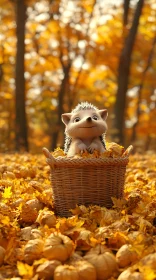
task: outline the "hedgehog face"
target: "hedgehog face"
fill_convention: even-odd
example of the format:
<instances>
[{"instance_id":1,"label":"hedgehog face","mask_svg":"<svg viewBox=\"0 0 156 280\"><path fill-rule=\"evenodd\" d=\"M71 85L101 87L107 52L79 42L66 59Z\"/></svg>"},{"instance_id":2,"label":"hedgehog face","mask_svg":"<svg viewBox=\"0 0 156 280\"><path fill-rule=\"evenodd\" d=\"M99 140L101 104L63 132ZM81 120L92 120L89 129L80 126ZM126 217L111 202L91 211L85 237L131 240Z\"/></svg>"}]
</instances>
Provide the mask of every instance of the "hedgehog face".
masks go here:
<instances>
[{"instance_id":1,"label":"hedgehog face","mask_svg":"<svg viewBox=\"0 0 156 280\"><path fill-rule=\"evenodd\" d=\"M62 120L65 124L66 126L66 130L65 132L72 138L79 138L83 139L92 138L100 136L104 133L106 132L107 126L106 122L105 121L107 117L107 111L106 109L102 110L96 110L90 109L88 110L82 110L74 113L64 114L62 116Z\"/></svg>"}]
</instances>

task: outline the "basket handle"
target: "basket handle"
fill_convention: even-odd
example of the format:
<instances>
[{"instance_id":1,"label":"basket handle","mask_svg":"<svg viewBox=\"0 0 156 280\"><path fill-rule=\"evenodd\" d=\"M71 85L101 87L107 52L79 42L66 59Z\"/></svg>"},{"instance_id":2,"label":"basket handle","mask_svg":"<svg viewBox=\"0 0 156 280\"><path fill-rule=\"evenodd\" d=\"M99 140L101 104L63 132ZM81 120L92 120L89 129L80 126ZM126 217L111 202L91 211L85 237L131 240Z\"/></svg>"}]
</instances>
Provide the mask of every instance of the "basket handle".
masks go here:
<instances>
[{"instance_id":1,"label":"basket handle","mask_svg":"<svg viewBox=\"0 0 156 280\"><path fill-rule=\"evenodd\" d=\"M43 147L42 152L43 150L43 153L47 159L46 160L48 164L49 164L51 168L54 168L55 159L54 158L51 154L47 148Z\"/></svg>"},{"instance_id":2,"label":"basket handle","mask_svg":"<svg viewBox=\"0 0 156 280\"><path fill-rule=\"evenodd\" d=\"M123 157L128 157L132 151L133 150L133 146L131 144L125 151L122 156Z\"/></svg>"}]
</instances>

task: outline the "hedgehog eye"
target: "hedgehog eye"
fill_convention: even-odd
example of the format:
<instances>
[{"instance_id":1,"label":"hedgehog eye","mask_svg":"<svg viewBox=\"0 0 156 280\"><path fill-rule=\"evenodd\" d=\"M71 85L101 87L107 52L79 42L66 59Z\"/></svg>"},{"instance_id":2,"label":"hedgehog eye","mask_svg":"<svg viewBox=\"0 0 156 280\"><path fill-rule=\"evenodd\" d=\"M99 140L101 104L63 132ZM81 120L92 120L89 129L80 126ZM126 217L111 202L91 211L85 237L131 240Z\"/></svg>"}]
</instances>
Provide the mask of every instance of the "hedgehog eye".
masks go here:
<instances>
[{"instance_id":1,"label":"hedgehog eye","mask_svg":"<svg viewBox=\"0 0 156 280\"><path fill-rule=\"evenodd\" d=\"M92 118L94 120L98 120L98 118L95 114Z\"/></svg>"},{"instance_id":2,"label":"hedgehog eye","mask_svg":"<svg viewBox=\"0 0 156 280\"><path fill-rule=\"evenodd\" d=\"M74 120L74 122L79 122L80 120L79 116L78 118L77 116Z\"/></svg>"}]
</instances>

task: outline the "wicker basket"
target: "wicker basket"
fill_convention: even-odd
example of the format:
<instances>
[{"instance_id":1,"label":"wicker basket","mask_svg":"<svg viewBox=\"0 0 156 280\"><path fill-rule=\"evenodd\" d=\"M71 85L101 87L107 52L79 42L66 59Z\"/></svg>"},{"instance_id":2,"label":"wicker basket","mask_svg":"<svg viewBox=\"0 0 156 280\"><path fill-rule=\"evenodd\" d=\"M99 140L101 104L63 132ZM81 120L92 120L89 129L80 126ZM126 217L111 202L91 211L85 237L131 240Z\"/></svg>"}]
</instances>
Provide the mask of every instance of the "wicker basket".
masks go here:
<instances>
[{"instance_id":1,"label":"wicker basket","mask_svg":"<svg viewBox=\"0 0 156 280\"><path fill-rule=\"evenodd\" d=\"M132 147L131 145L127 150L126 156L119 158L81 158L75 159L62 157L54 158L49 151L45 148L43 148L44 155L46 156L47 162L50 166L51 174L50 178L52 183L54 204L56 212L59 216L67 217L71 215L70 209L74 209L76 205L89 205L93 204L103 206L110 208L113 204L111 198L111 197L122 198L123 194L126 166L128 163L128 157Z\"/></svg>"}]
</instances>

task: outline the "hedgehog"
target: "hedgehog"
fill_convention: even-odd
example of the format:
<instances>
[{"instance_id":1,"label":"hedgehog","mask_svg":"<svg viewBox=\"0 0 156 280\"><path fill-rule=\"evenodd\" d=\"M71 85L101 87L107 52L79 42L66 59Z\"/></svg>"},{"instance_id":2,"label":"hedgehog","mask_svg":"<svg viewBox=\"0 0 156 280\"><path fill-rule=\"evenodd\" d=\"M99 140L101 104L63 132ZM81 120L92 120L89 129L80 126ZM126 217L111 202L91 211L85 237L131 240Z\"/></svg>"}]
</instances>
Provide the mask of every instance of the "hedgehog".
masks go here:
<instances>
[{"instance_id":1,"label":"hedgehog","mask_svg":"<svg viewBox=\"0 0 156 280\"><path fill-rule=\"evenodd\" d=\"M65 138L64 151L67 156L72 157L76 155L88 151L89 153L93 153L95 149L100 153L104 152L106 148L105 145L105 135L107 128L106 120L108 115L107 109L100 110L95 106L90 103L86 102L80 102L70 113L66 113L62 114L62 120L66 127L65 130Z\"/></svg>"}]
</instances>

